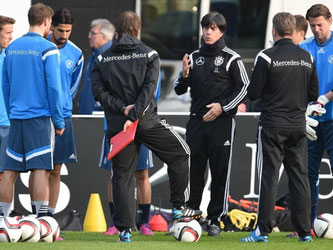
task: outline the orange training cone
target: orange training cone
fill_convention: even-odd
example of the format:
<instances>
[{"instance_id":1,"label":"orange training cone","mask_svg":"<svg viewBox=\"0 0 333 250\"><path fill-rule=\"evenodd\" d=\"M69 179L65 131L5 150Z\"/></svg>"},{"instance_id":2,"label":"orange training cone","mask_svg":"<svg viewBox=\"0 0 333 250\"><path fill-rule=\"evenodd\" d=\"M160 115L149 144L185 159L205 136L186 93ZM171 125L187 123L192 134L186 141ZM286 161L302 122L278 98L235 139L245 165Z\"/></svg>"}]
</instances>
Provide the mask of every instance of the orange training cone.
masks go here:
<instances>
[{"instance_id":1,"label":"orange training cone","mask_svg":"<svg viewBox=\"0 0 333 250\"><path fill-rule=\"evenodd\" d=\"M86 232L105 232L107 226L99 194L95 193L92 193L90 197L86 214L84 222L83 229Z\"/></svg>"},{"instance_id":2,"label":"orange training cone","mask_svg":"<svg viewBox=\"0 0 333 250\"><path fill-rule=\"evenodd\" d=\"M149 225L152 231L159 231L164 232L168 231L168 224L164 218L163 218L161 214L154 214L150 220L149 223Z\"/></svg>"}]
</instances>

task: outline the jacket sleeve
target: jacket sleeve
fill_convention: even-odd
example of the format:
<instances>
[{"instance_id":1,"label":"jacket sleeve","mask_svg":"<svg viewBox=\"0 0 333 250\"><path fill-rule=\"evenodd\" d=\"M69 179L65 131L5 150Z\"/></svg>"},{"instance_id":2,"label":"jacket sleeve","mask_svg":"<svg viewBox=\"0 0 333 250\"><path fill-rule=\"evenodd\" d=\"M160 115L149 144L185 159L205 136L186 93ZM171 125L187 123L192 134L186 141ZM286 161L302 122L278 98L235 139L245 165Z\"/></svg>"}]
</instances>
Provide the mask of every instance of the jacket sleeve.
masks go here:
<instances>
[{"instance_id":1,"label":"jacket sleeve","mask_svg":"<svg viewBox=\"0 0 333 250\"><path fill-rule=\"evenodd\" d=\"M141 90L135 102L135 105L133 109L131 109L127 117L132 121L139 119L148 108L154 97L154 93L158 82L160 67L160 60L157 52L153 50L153 51L149 52L147 56L148 56L148 60L147 71L146 71L144 80L142 85Z\"/></svg>"},{"instance_id":2,"label":"jacket sleeve","mask_svg":"<svg viewBox=\"0 0 333 250\"><path fill-rule=\"evenodd\" d=\"M1 85L0 87L2 87L3 96L4 101L7 114L7 115L9 119L10 113L9 103L10 93L10 88L8 74L6 65L6 57L4 57L4 60L2 70L2 86Z\"/></svg>"},{"instance_id":3,"label":"jacket sleeve","mask_svg":"<svg viewBox=\"0 0 333 250\"><path fill-rule=\"evenodd\" d=\"M155 99L156 103L157 102L160 96L161 86L161 72L159 72L159 74L157 86L154 93Z\"/></svg>"},{"instance_id":4,"label":"jacket sleeve","mask_svg":"<svg viewBox=\"0 0 333 250\"><path fill-rule=\"evenodd\" d=\"M248 87L248 95L249 99L253 101L261 98L264 89L268 79L269 71L271 60L267 55L262 52L260 52L257 56L253 73L252 74L250 83Z\"/></svg>"},{"instance_id":5,"label":"jacket sleeve","mask_svg":"<svg viewBox=\"0 0 333 250\"><path fill-rule=\"evenodd\" d=\"M62 93L61 82L61 78L59 64L60 64L59 53L58 49L54 46L43 52L42 60L44 61L46 79L49 102L51 113L52 118L55 128L58 129L64 128L65 126L63 115Z\"/></svg>"},{"instance_id":6,"label":"jacket sleeve","mask_svg":"<svg viewBox=\"0 0 333 250\"><path fill-rule=\"evenodd\" d=\"M318 79L315 62L311 55L312 62L312 66L313 70L311 76L309 85L308 90L308 102L315 101L317 100L319 93L319 86Z\"/></svg>"},{"instance_id":7,"label":"jacket sleeve","mask_svg":"<svg viewBox=\"0 0 333 250\"><path fill-rule=\"evenodd\" d=\"M84 60L83 54L82 53L73 71L72 75L72 79L70 88L70 92L72 99L74 99L78 90L79 85L81 80L82 72L83 68Z\"/></svg>"},{"instance_id":8,"label":"jacket sleeve","mask_svg":"<svg viewBox=\"0 0 333 250\"><path fill-rule=\"evenodd\" d=\"M227 112L237 107L245 98L247 93L247 89L249 82L249 81L243 62L240 57L239 55L234 55L229 61L227 64L226 68L227 70L230 74L235 86L233 93L227 98L221 101L221 105L224 112Z\"/></svg>"},{"instance_id":9,"label":"jacket sleeve","mask_svg":"<svg viewBox=\"0 0 333 250\"><path fill-rule=\"evenodd\" d=\"M127 104L123 102L123 101L109 93L104 80L103 75L97 61L96 61L93 68L91 73L92 87L93 97L94 95L95 100L100 102L104 108L106 110L112 113L122 113L122 109L127 106Z\"/></svg>"},{"instance_id":10,"label":"jacket sleeve","mask_svg":"<svg viewBox=\"0 0 333 250\"><path fill-rule=\"evenodd\" d=\"M183 78L182 76L182 72L180 72L177 77L173 84L173 87L177 95L181 95L187 92L188 88L190 84L190 74L187 78Z\"/></svg>"}]
</instances>

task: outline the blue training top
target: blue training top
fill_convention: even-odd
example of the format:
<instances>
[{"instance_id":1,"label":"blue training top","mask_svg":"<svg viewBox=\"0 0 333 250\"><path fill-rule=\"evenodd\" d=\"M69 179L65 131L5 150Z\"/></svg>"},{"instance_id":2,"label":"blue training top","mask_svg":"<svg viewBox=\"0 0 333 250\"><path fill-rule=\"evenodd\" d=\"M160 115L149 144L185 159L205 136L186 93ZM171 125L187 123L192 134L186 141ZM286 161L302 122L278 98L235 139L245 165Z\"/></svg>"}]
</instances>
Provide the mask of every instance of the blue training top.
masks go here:
<instances>
[{"instance_id":1,"label":"blue training top","mask_svg":"<svg viewBox=\"0 0 333 250\"><path fill-rule=\"evenodd\" d=\"M62 90L63 108L63 114L64 118L71 117L72 115L72 100L75 96L77 92L80 82L82 74L84 59L81 49L77 47L74 43L68 40L63 47L59 48L60 58L60 69ZM50 40L50 34L47 39Z\"/></svg>"},{"instance_id":2,"label":"blue training top","mask_svg":"<svg viewBox=\"0 0 333 250\"><path fill-rule=\"evenodd\" d=\"M311 53L311 54L315 60L317 73L318 73L319 87L319 95L323 95L332 90L333 90L333 41L332 43L333 35L332 31L328 40L321 44L316 41L315 37L312 37L300 43L299 46L304 49ZM325 105L326 113L320 117L314 117L320 122L333 120L333 102L330 102Z\"/></svg>"},{"instance_id":3,"label":"blue training top","mask_svg":"<svg viewBox=\"0 0 333 250\"><path fill-rule=\"evenodd\" d=\"M111 47L112 41L110 41L105 44L99 49L93 49L92 53L88 59L87 62L84 72L84 76L82 89L80 95L78 103L79 109L79 114L92 114L93 111L102 111L103 109L99 102L96 102L93 96L92 91L92 81L90 75L92 70L94 66L95 60L100 54L104 52L109 48Z\"/></svg>"},{"instance_id":4,"label":"blue training top","mask_svg":"<svg viewBox=\"0 0 333 250\"><path fill-rule=\"evenodd\" d=\"M15 40L10 44L5 53L5 58L3 66L3 92L6 108L10 119L27 119L41 117L52 117L56 129L64 128L63 109L61 94L61 82L59 66L59 52L56 46L52 43L43 38L40 34L30 32Z\"/></svg>"},{"instance_id":5,"label":"blue training top","mask_svg":"<svg viewBox=\"0 0 333 250\"><path fill-rule=\"evenodd\" d=\"M2 88L2 74L0 74L0 127L3 126L3 127L8 126L10 126L10 124L6 110L4 101L3 97ZM0 70L3 70L2 69L3 63L5 50L3 49L1 49L0 58ZM0 71L1 72L3 71Z\"/></svg>"}]
</instances>

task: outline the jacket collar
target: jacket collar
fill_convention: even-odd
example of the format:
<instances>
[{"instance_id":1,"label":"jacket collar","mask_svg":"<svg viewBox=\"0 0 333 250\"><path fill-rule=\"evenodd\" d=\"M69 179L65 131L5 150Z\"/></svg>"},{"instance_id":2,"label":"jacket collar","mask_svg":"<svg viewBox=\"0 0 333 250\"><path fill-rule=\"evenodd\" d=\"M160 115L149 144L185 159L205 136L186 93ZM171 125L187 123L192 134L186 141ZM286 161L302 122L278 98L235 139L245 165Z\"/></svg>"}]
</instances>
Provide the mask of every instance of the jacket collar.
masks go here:
<instances>
[{"instance_id":1,"label":"jacket collar","mask_svg":"<svg viewBox=\"0 0 333 250\"><path fill-rule=\"evenodd\" d=\"M202 54L205 56L214 56L220 53L225 46L225 42L222 36L221 38L217 40L214 44L209 45L205 43L203 39L202 40L202 45L199 50L201 54Z\"/></svg>"},{"instance_id":2,"label":"jacket collar","mask_svg":"<svg viewBox=\"0 0 333 250\"><path fill-rule=\"evenodd\" d=\"M98 55L102 54L104 52L109 48L111 47L112 43L111 39L110 41L109 41L102 46L101 48L97 49L98 48L94 49L93 48L93 52Z\"/></svg>"},{"instance_id":3,"label":"jacket collar","mask_svg":"<svg viewBox=\"0 0 333 250\"><path fill-rule=\"evenodd\" d=\"M280 39L274 43L274 46L282 44L293 44L292 39L288 38L282 38Z\"/></svg>"},{"instance_id":4,"label":"jacket collar","mask_svg":"<svg viewBox=\"0 0 333 250\"><path fill-rule=\"evenodd\" d=\"M111 50L117 52L124 52L133 50L137 48L142 42L138 39L137 38L127 34L122 33L124 34L119 35L119 37L118 38L113 40L113 43L111 47Z\"/></svg>"}]
</instances>

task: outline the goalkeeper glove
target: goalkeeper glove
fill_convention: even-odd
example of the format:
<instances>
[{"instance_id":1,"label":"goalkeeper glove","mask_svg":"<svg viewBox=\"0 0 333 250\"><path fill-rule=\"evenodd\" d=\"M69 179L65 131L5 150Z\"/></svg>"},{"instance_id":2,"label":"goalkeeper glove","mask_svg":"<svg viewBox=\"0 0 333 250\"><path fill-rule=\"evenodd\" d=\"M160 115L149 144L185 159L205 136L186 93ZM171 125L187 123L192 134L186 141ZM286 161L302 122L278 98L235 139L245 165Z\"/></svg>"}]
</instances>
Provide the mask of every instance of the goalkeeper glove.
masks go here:
<instances>
[{"instance_id":1,"label":"goalkeeper glove","mask_svg":"<svg viewBox=\"0 0 333 250\"><path fill-rule=\"evenodd\" d=\"M322 96L319 96L317 101L313 102L311 102L308 106L306 111L306 115L311 116L321 116L326 113L326 109L324 107L329 101L327 97L324 95L320 95Z\"/></svg>"},{"instance_id":2,"label":"goalkeeper glove","mask_svg":"<svg viewBox=\"0 0 333 250\"><path fill-rule=\"evenodd\" d=\"M305 118L306 116L306 130L307 138L312 141L318 140L317 139L316 131L310 127L317 127L319 123L317 120L311 118L306 115Z\"/></svg>"}]
</instances>

